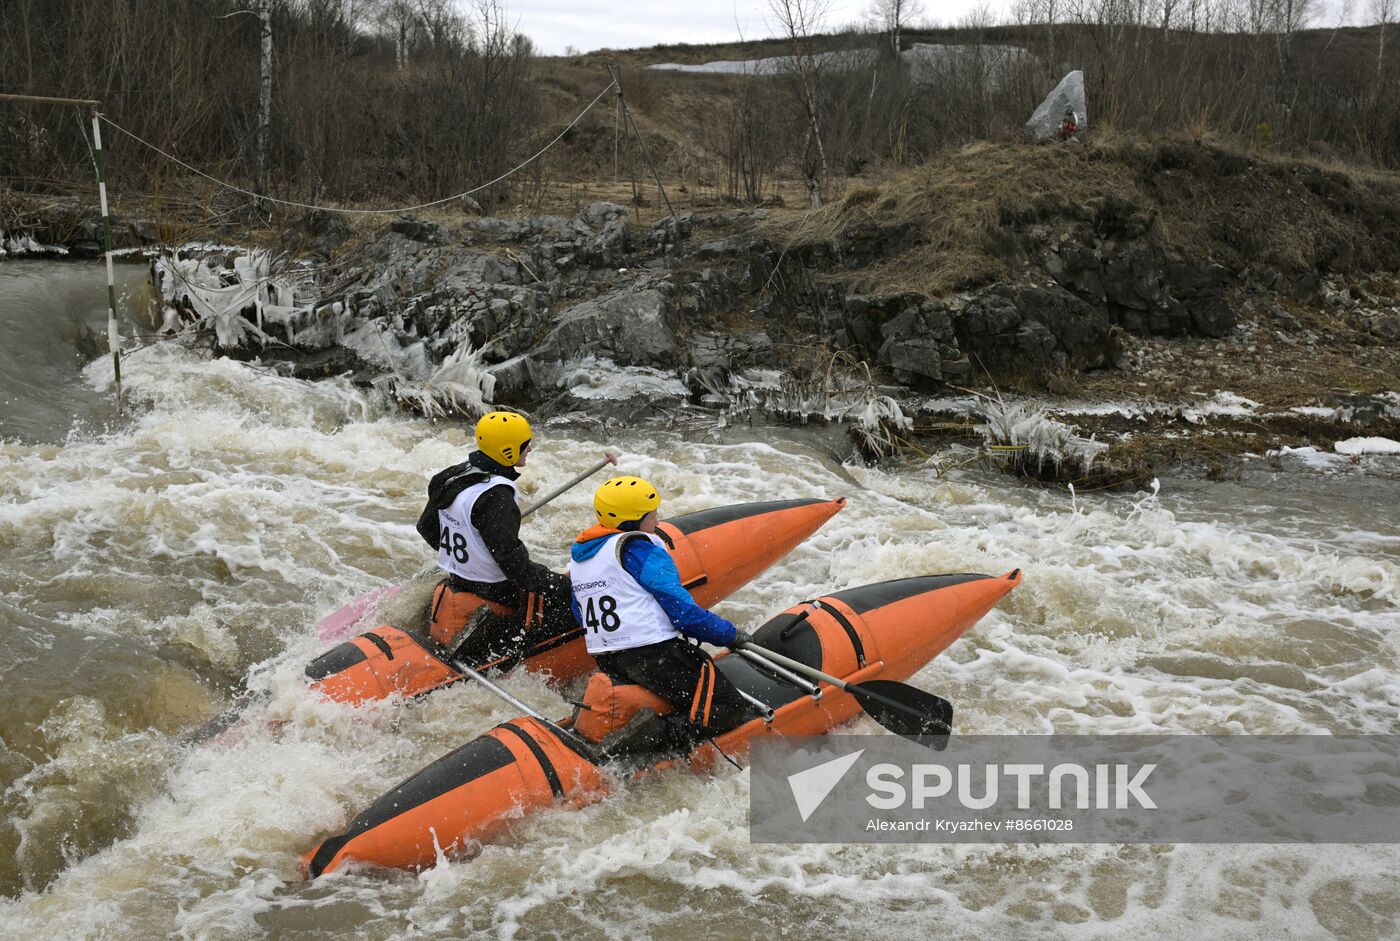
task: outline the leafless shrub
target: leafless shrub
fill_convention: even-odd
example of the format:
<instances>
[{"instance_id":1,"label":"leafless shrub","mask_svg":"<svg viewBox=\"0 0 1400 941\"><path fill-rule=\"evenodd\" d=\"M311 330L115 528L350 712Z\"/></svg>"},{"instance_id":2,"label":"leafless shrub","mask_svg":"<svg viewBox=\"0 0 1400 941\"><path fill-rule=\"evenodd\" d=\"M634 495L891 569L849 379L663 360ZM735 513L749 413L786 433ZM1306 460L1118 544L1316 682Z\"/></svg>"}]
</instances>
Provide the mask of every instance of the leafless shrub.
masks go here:
<instances>
[{"instance_id":1,"label":"leafless shrub","mask_svg":"<svg viewBox=\"0 0 1400 941\"><path fill-rule=\"evenodd\" d=\"M765 190L778 166L782 150L780 142L782 116L774 106L772 97L769 93L770 79L747 80L731 99L724 132L724 162L727 173L727 198L732 201L763 202Z\"/></svg>"},{"instance_id":2,"label":"leafless shrub","mask_svg":"<svg viewBox=\"0 0 1400 941\"><path fill-rule=\"evenodd\" d=\"M431 199L462 191L499 175L531 152L539 120L532 45L509 26L499 0L475 0L464 9L449 0L264 0L271 10L274 42L268 185L276 195L311 201L360 199L394 195ZM0 91L96 98L115 122L204 170L246 186L255 180L261 24L244 0L7 0L0 7ZM0 164L13 178L41 181L90 175L82 124L59 110L7 105L0 115ZM169 167L128 139L110 136L111 164L120 184L152 190ZM484 194L488 202L507 195L500 190ZM34 127L43 128L49 139L34 139Z\"/></svg>"}]
</instances>

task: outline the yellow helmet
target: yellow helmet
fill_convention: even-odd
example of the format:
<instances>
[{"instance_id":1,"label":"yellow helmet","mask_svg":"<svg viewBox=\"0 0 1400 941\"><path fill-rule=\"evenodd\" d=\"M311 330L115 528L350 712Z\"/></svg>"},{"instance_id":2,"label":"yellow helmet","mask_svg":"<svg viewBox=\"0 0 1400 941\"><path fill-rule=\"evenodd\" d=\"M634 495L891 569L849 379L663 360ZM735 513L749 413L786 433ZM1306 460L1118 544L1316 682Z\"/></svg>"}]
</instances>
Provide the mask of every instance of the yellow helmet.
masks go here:
<instances>
[{"instance_id":1,"label":"yellow helmet","mask_svg":"<svg viewBox=\"0 0 1400 941\"><path fill-rule=\"evenodd\" d=\"M495 411L484 415L476 425L476 442L479 450L494 461L508 467L513 467L518 464L532 437L531 425L523 416L512 412Z\"/></svg>"},{"instance_id":2,"label":"yellow helmet","mask_svg":"<svg viewBox=\"0 0 1400 941\"><path fill-rule=\"evenodd\" d=\"M624 523L639 521L659 507L661 500L655 487L644 479L633 476L624 476L607 481L596 490L594 501L595 513L600 524L614 528Z\"/></svg>"}]
</instances>

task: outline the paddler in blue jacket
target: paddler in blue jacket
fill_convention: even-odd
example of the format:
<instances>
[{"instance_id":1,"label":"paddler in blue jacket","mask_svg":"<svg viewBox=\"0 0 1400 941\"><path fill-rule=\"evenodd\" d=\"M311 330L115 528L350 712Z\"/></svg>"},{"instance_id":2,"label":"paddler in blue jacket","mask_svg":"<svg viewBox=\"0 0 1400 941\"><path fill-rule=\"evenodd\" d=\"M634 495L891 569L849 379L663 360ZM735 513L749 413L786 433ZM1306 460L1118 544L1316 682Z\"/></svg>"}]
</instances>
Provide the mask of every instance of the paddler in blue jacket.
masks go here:
<instances>
[{"instance_id":1,"label":"paddler in blue jacket","mask_svg":"<svg viewBox=\"0 0 1400 941\"><path fill-rule=\"evenodd\" d=\"M649 482L637 477L619 477L605 483L596 490L594 504L598 524L580 533L571 549L572 610L577 623L584 627L587 651L595 657L601 670L617 682L638 684L675 705L678 713L662 717L655 741L656 748L678 748L697 738L707 739L741 724L749 715L748 706L732 683L717 668L708 653L685 637L724 647L751 641L751 637L727 620L699 607L681 583L677 567L656 532L659 494Z\"/></svg>"}]
</instances>

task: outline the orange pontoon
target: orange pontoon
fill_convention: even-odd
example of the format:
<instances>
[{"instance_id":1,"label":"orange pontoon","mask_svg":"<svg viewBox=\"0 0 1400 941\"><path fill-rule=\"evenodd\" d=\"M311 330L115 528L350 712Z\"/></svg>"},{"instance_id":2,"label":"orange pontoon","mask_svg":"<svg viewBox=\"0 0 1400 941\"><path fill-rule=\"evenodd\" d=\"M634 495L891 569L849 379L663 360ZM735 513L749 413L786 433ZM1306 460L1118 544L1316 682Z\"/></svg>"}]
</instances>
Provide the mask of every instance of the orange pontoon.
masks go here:
<instances>
[{"instance_id":1,"label":"orange pontoon","mask_svg":"<svg viewBox=\"0 0 1400 941\"><path fill-rule=\"evenodd\" d=\"M434 865L439 851L460 855L493 838L511 819L550 805L581 806L604 797L608 787L596 750L532 717L510 720L416 773L356 817L345 832L325 840L302 860L312 878L350 862L419 870ZM889 581L843 591L791 607L755 632L755 643L849 682L907 679L955 641L1021 581L1019 569L999 578L972 574L925 576ZM773 708L771 722L758 717L716 738L716 745L729 755L743 755L756 735L821 735L862 711L852 696L823 685L820 699L741 658L723 651L715 657L718 668L743 691ZM710 767L719 756L712 744L700 744L691 755L692 765Z\"/></svg>"},{"instance_id":2,"label":"orange pontoon","mask_svg":"<svg viewBox=\"0 0 1400 941\"><path fill-rule=\"evenodd\" d=\"M656 534L667 544L684 584L699 605L708 608L738 590L808 538L845 505L844 498L747 503L714 508L676 517L660 524ZM431 638L418 636L384 624L343 643L314 660L305 671L316 689L333 700L353 703L387 698L392 695L418 696L462 679L463 675L442 658L443 648ZM586 651L582 627L555 636L527 638L518 654L467 662L472 668L506 670L518 666L549 673L564 682L592 670L595 664Z\"/></svg>"}]
</instances>

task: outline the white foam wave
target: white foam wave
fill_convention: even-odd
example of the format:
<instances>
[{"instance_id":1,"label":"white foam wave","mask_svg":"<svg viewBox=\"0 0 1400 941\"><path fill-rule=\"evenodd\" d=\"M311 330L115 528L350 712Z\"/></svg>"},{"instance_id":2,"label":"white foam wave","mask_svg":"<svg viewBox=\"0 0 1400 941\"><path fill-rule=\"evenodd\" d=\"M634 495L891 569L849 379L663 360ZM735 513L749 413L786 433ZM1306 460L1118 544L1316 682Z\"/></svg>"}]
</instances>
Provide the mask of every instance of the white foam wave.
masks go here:
<instances>
[{"instance_id":1,"label":"white foam wave","mask_svg":"<svg viewBox=\"0 0 1400 941\"><path fill-rule=\"evenodd\" d=\"M969 935L1042 933L1077 937L1194 932L1271 937L1372 925L1395 895L1383 878L1400 860L1388 847L751 846L744 825L749 776L726 767L713 777L667 774L589 808L528 819L473 861L448 863L420 876L348 872L308 885L296 880L297 857L394 783L513 713L469 683L426 698L350 709L311 696L300 671L320 650L311 625L360 590L399 580L428 557L412 528L427 476L469 450L467 426L406 420L348 382L304 383L162 345L129 357L126 380L136 407L129 423L52 448L5 443L0 471L0 538L19 571L6 573L8 600L24 605L61 592L88 630L117 638L153 638L237 674L269 698L258 719L221 746L175 751L166 733L115 729L116 719L71 706L67 750L36 766L24 812L37 823L66 807L50 783L117 748L137 756L112 770L126 819L107 845L79 849L52 885L0 903L0 929L21 937L164 937L351 936L368 938L671 935L705 920L741 937L806 931L815 923L860 936ZM1400 639L1394 630L1400 580L1393 523L1277 504L1271 515L1246 512L1228 493L1169 486L1159 496L1069 495L971 473L838 467L808 447L759 431L753 441L705 442L637 429L598 440L545 425L522 483L528 500L613 447L623 451L621 472L643 474L662 490L666 515L739 501L846 495L851 503L831 524L718 610L750 628L800 599L883 579L941 571L1026 572L1024 585L913 681L956 701L961 732L1396 732L1400 703ZM562 568L570 539L589 521L590 487L578 487L531 518L524 534L543 562ZM558 693L523 673L504 680L515 696L562 714ZM110 366L93 364L90 380L107 383ZM864 718L851 731L878 733Z\"/></svg>"}]
</instances>

